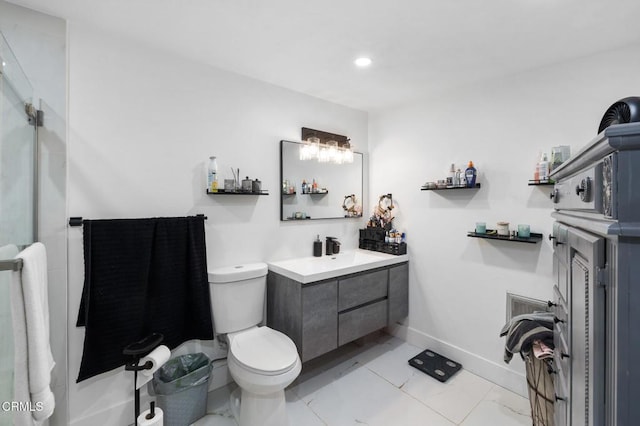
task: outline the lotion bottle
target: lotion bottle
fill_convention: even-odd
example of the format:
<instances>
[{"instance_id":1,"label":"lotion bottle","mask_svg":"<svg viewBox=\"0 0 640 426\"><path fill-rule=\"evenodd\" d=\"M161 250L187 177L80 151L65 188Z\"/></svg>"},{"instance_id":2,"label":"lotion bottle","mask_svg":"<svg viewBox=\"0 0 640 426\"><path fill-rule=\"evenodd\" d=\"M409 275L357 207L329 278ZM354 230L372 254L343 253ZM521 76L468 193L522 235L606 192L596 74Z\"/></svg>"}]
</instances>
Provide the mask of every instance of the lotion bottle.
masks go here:
<instances>
[{"instance_id":1,"label":"lotion bottle","mask_svg":"<svg viewBox=\"0 0 640 426\"><path fill-rule=\"evenodd\" d=\"M475 187L477 171L472 161L469 161L469 163L465 173L466 187L471 188Z\"/></svg>"},{"instance_id":2,"label":"lotion bottle","mask_svg":"<svg viewBox=\"0 0 640 426\"><path fill-rule=\"evenodd\" d=\"M207 189L211 192L218 192L218 185L217 170L218 168L216 158L215 156L211 156L209 162L208 166L207 181Z\"/></svg>"},{"instance_id":3,"label":"lotion bottle","mask_svg":"<svg viewBox=\"0 0 640 426\"><path fill-rule=\"evenodd\" d=\"M546 153L544 153L541 158L539 163L538 164L538 171L539 179L542 183L543 182L547 181L549 177L549 164Z\"/></svg>"}]
</instances>

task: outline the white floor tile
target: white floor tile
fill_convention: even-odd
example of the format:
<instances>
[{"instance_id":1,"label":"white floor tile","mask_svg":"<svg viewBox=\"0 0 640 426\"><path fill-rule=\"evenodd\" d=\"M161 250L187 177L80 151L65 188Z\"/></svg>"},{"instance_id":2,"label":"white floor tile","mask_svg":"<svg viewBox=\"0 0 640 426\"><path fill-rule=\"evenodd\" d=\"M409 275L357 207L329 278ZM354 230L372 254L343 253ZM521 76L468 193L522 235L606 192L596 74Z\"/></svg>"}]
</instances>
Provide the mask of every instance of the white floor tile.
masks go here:
<instances>
[{"instance_id":1,"label":"white floor tile","mask_svg":"<svg viewBox=\"0 0 640 426\"><path fill-rule=\"evenodd\" d=\"M359 424L376 425L404 425L408 426L417 425L453 425L449 421L418 401L402 392L392 385L365 367L359 365L342 373L336 380L308 395L307 405L328 425L334 426Z\"/></svg>"},{"instance_id":2,"label":"white floor tile","mask_svg":"<svg viewBox=\"0 0 640 426\"><path fill-rule=\"evenodd\" d=\"M238 426L231 412L229 400L230 393L238 386L234 384L231 384L215 390L208 394L207 409L207 415L193 424L196 426Z\"/></svg>"},{"instance_id":3,"label":"white floor tile","mask_svg":"<svg viewBox=\"0 0 640 426\"><path fill-rule=\"evenodd\" d=\"M486 380L464 370L459 371L444 384L415 369L415 373L400 389L422 402L458 425L478 404L492 388L493 384Z\"/></svg>"},{"instance_id":4,"label":"white floor tile","mask_svg":"<svg viewBox=\"0 0 640 426\"><path fill-rule=\"evenodd\" d=\"M495 385L486 396L474 409L461 424L461 426L491 426L495 425L506 426L527 426L531 425L530 409L528 400L499 386Z\"/></svg>"},{"instance_id":5,"label":"white floor tile","mask_svg":"<svg viewBox=\"0 0 640 426\"><path fill-rule=\"evenodd\" d=\"M286 401L287 399L286 407L290 426L327 426L309 407L303 400L299 399L295 393L286 390Z\"/></svg>"}]
</instances>

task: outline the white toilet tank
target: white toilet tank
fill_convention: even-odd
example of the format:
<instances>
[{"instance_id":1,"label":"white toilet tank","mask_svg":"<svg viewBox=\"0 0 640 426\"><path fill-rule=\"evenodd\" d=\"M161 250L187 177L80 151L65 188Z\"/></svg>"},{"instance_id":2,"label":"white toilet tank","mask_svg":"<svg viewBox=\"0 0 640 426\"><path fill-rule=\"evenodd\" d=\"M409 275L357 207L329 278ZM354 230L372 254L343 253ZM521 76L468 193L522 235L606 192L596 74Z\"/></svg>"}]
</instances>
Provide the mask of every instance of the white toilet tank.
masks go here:
<instances>
[{"instance_id":1,"label":"white toilet tank","mask_svg":"<svg viewBox=\"0 0 640 426\"><path fill-rule=\"evenodd\" d=\"M263 313L266 290L266 277L268 270L266 263L255 263L219 268L209 271L210 295L215 332L219 334L235 332L258 325L263 319Z\"/></svg>"}]
</instances>

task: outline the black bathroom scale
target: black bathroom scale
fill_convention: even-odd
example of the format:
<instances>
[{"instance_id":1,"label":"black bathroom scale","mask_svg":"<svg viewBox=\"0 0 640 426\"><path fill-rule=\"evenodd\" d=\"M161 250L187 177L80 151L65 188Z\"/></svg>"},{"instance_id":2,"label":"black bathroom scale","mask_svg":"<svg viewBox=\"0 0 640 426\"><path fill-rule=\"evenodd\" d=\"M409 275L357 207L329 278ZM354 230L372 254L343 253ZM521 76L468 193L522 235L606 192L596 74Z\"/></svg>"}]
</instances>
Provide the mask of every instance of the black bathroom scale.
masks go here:
<instances>
[{"instance_id":1,"label":"black bathroom scale","mask_svg":"<svg viewBox=\"0 0 640 426\"><path fill-rule=\"evenodd\" d=\"M428 349L412 357L408 362L410 365L427 374L441 382L445 382L463 367L462 365Z\"/></svg>"}]
</instances>

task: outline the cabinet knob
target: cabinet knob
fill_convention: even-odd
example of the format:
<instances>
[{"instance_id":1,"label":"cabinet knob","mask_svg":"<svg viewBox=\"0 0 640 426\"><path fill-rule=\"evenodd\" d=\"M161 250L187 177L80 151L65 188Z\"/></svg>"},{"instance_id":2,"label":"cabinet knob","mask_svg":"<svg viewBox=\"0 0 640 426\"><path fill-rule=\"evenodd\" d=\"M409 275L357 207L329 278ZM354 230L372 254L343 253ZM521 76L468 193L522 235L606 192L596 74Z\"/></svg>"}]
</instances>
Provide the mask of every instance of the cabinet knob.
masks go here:
<instances>
[{"instance_id":1,"label":"cabinet knob","mask_svg":"<svg viewBox=\"0 0 640 426\"><path fill-rule=\"evenodd\" d=\"M562 359L566 358L570 358L570 355L563 352L561 352L560 356Z\"/></svg>"}]
</instances>

